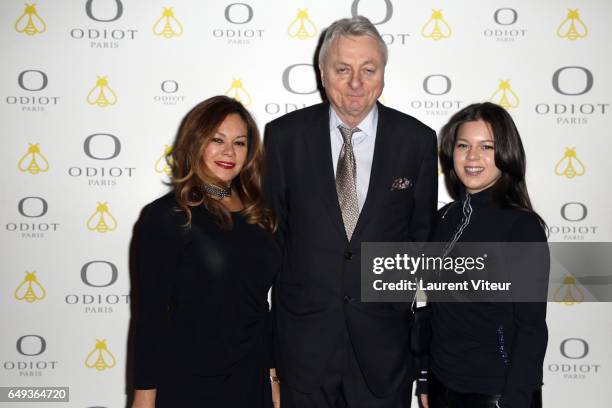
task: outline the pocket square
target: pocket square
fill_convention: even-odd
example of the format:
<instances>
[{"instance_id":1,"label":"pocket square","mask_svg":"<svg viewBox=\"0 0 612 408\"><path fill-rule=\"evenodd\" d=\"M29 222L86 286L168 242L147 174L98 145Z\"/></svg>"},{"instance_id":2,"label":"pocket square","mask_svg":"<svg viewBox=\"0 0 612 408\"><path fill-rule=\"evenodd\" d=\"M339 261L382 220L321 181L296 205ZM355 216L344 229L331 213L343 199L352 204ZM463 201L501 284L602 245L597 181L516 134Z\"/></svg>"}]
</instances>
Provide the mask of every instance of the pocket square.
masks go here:
<instances>
[{"instance_id":1,"label":"pocket square","mask_svg":"<svg viewBox=\"0 0 612 408\"><path fill-rule=\"evenodd\" d=\"M403 178L398 178L394 180L391 187L390 191L402 190L406 189L412 186L412 182L410 179L401 177Z\"/></svg>"}]
</instances>

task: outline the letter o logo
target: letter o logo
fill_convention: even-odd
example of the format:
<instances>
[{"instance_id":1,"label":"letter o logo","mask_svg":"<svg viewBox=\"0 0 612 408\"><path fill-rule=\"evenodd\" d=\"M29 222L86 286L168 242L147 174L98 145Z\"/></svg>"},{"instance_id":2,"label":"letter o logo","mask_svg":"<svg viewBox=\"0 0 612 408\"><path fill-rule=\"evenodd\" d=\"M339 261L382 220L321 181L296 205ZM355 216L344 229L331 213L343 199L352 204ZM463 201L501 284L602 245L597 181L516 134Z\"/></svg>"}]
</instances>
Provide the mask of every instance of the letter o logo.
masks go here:
<instances>
[{"instance_id":1,"label":"letter o logo","mask_svg":"<svg viewBox=\"0 0 612 408\"><path fill-rule=\"evenodd\" d=\"M21 72L18 77L18 83L21 88L28 91L39 91L47 87L48 82L48 78L46 74L42 71L38 70L27 70L22 72ZM41 80L41 85L37 88L30 88L26 86L24 82L24 78L27 73L36 73L40 74L42 81Z\"/></svg>"},{"instance_id":2,"label":"letter o logo","mask_svg":"<svg viewBox=\"0 0 612 408\"><path fill-rule=\"evenodd\" d=\"M22 355L31 357L32 356L37 356L43 354L46 349L46 342L43 336L30 334L31 335L25 335L18 338L16 345L17 351ZM40 343L40 348L38 352L30 353L23 351L23 339L30 337L38 339Z\"/></svg>"},{"instance_id":3,"label":"letter o logo","mask_svg":"<svg viewBox=\"0 0 612 408\"><path fill-rule=\"evenodd\" d=\"M389 0L384 0L385 8L385 17L381 21L375 22L371 22L375 25L379 25L388 22L392 18L393 14L393 3ZM351 6L351 12L353 18L361 14L358 11L359 7L360 0L354 0Z\"/></svg>"},{"instance_id":4,"label":"letter o logo","mask_svg":"<svg viewBox=\"0 0 612 408\"><path fill-rule=\"evenodd\" d=\"M116 281L118 277L118 270L116 266L112 263L107 261L98 260L94 260L86 263L82 266L80 274L82 282L88 286L98 288L103 287L107 287L113 285ZM107 265L110 269L110 279L108 283L104 284L94 284L90 282L88 275L89 267L94 264L103 264Z\"/></svg>"},{"instance_id":5,"label":"letter o logo","mask_svg":"<svg viewBox=\"0 0 612 408\"><path fill-rule=\"evenodd\" d=\"M452 84L450 78L444 75L440 74L434 74L427 76L423 81L423 88L425 92L431 95L435 95L437 96L447 94L451 89ZM430 91L429 86L429 82L431 78L435 78L436 77L442 78L444 79L446 83L445 90L440 92L434 92Z\"/></svg>"},{"instance_id":6,"label":"letter o logo","mask_svg":"<svg viewBox=\"0 0 612 408\"><path fill-rule=\"evenodd\" d=\"M161 90L165 93L175 93L179 90L179 85L177 81L171 80L166 80L161 83ZM167 84L171 84L168 87Z\"/></svg>"},{"instance_id":7,"label":"letter o logo","mask_svg":"<svg viewBox=\"0 0 612 408\"><path fill-rule=\"evenodd\" d=\"M516 10L511 8L500 8L495 11L494 15L494 19L497 24L506 26L515 24L518 19L518 14ZM511 13L512 17L509 21L501 21L500 18L500 14L504 11L508 11Z\"/></svg>"},{"instance_id":8,"label":"letter o logo","mask_svg":"<svg viewBox=\"0 0 612 408\"><path fill-rule=\"evenodd\" d=\"M574 96L586 94L588 92L592 89L594 83L594 79L593 75L590 70L584 67L578 66L567 66L557 69L554 73L552 79L552 83L554 90L563 95ZM570 69L575 69L583 71L585 75L586 81L585 86L583 90L579 92L566 92L561 89L559 80L560 74L564 71Z\"/></svg>"},{"instance_id":9,"label":"letter o logo","mask_svg":"<svg viewBox=\"0 0 612 408\"><path fill-rule=\"evenodd\" d=\"M43 216L47 213L48 209L48 205L45 199L42 198L42 197L31 196L25 197L20 200L18 204L18 210L21 215L28 218L38 218ZM25 212L24 205L26 201L31 199L38 200L41 204L40 214L29 214Z\"/></svg>"},{"instance_id":10,"label":"letter o logo","mask_svg":"<svg viewBox=\"0 0 612 408\"><path fill-rule=\"evenodd\" d=\"M245 24L249 23L252 19L254 14L251 6L245 3L233 3L228 5L225 9L224 13L225 15L225 19L229 22L235 24ZM232 19L231 14L231 9L236 6L242 6L246 8L247 12L247 18L242 21Z\"/></svg>"},{"instance_id":11,"label":"letter o logo","mask_svg":"<svg viewBox=\"0 0 612 408\"><path fill-rule=\"evenodd\" d=\"M90 19L99 22L110 22L118 20L122 16L123 12L123 5L121 0L114 0L116 4L116 12L115 17L108 19L99 19L94 16L92 12L92 6L93 0L87 0L85 8L86 9L86 13Z\"/></svg>"},{"instance_id":12,"label":"letter o logo","mask_svg":"<svg viewBox=\"0 0 612 408\"><path fill-rule=\"evenodd\" d=\"M308 68L313 69L312 64L303 63L294 64L289 66L283 71L282 78L282 82L285 89L289 92L300 95L307 95L316 93L318 90L316 86L316 80L315 83L315 88L311 91L303 91L295 90L291 85L290 77L292 72L294 68L301 66L310 67Z\"/></svg>"},{"instance_id":13,"label":"letter o logo","mask_svg":"<svg viewBox=\"0 0 612 408\"><path fill-rule=\"evenodd\" d=\"M561 342L560 347L560 351L562 355L566 358L571 359L581 359L585 357L589 352L589 346L587 342L583 339L577 338L567 338ZM582 353L577 355L573 355L571 356L567 354L566 349L566 344L570 341L576 341L582 344Z\"/></svg>"},{"instance_id":14,"label":"letter o logo","mask_svg":"<svg viewBox=\"0 0 612 408\"><path fill-rule=\"evenodd\" d=\"M121 150L121 144L119 139L115 136L111 134L97 133L98 134L93 134L87 137L84 142L84 151L87 156L93 159L98 160L110 160L116 157L120 154ZM104 136L108 137L113 141L114 147L112 155L107 156L97 156L92 153L91 142L94 138L100 136Z\"/></svg>"},{"instance_id":15,"label":"letter o logo","mask_svg":"<svg viewBox=\"0 0 612 408\"><path fill-rule=\"evenodd\" d=\"M570 202L566 203L562 206L560 211L562 218L568 221L575 222L581 221L585 219L587 217L588 213L587 207L583 203L577 202ZM578 206L581 210L581 216L580 216L576 218L568 218L566 211L567 211L567 207L571 205L574 206Z\"/></svg>"}]
</instances>

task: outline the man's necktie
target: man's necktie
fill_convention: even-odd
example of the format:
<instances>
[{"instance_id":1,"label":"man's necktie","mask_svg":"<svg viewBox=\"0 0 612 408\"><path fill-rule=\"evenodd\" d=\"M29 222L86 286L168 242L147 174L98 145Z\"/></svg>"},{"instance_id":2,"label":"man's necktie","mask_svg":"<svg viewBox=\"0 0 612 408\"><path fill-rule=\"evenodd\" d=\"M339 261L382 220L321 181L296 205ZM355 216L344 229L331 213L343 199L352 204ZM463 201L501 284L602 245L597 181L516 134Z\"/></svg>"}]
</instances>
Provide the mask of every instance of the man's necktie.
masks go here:
<instances>
[{"instance_id":1,"label":"man's necktie","mask_svg":"<svg viewBox=\"0 0 612 408\"><path fill-rule=\"evenodd\" d=\"M343 138L343 144L341 149L337 166L336 179L336 187L341 211L347 238L350 240L358 220L359 214L356 185L356 164L352 144L352 135L361 130L357 128L350 129L342 125L337 126Z\"/></svg>"}]
</instances>

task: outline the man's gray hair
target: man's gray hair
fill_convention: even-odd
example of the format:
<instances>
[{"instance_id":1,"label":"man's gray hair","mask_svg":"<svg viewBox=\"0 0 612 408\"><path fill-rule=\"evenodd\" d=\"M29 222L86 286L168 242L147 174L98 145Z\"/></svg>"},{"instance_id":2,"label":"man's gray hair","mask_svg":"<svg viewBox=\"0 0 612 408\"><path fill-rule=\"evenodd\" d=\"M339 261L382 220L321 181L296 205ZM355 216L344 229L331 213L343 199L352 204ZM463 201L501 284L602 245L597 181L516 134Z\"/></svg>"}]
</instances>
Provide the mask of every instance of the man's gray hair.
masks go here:
<instances>
[{"instance_id":1,"label":"man's gray hair","mask_svg":"<svg viewBox=\"0 0 612 408\"><path fill-rule=\"evenodd\" d=\"M319 64L324 64L328 54L330 46L337 37L344 36L361 36L366 35L372 37L378 42L379 47L385 66L388 58L388 51L387 46L375 26L371 23L369 19L363 16L356 16L351 18L344 18L336 21L330 25L326 31L325 37L320 48L318 58Z\"/></svg>"}]
</instances>

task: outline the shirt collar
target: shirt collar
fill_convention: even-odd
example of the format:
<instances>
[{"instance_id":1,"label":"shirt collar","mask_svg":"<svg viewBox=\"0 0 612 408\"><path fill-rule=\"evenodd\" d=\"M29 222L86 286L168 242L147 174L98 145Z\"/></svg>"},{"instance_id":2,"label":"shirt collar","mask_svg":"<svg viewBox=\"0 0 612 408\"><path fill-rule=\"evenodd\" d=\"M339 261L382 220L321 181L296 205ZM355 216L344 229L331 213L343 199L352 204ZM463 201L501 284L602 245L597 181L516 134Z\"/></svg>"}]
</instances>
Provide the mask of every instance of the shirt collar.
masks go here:
<instances>
[{"instance_id":1,"label":"shirt collar","mask_svg":"<svg viewBox=\"0 0 612 408\"><path fill-rule=\"evenodd\" d=\"M360 130L360 132L355 133L352 139L353 145L356 145L362 142L369 137L375 136L378 117L378 107L376 103L374 106L362 121L357 126ZM330 106L330 126L331 134L335 134L342 143L343 140L338 128L339 124L347 127L339 117L331 105Z\"/></svg>"}]
</instances>

